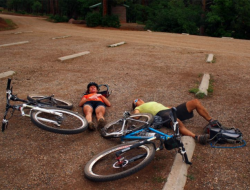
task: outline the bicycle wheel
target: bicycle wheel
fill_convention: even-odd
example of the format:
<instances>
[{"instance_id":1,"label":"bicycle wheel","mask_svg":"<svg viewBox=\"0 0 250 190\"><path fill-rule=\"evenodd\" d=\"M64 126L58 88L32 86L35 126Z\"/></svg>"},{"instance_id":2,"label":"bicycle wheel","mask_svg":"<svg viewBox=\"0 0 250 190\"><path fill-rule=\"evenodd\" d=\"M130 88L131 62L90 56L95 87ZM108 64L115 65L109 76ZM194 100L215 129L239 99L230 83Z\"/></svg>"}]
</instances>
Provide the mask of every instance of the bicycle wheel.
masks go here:
<instances>
[{"instance_id":1,"label":"bicycle wheel","mask_svg":"<svg viewBox=\"0 0 250 190\"><path fill-rule=\"evenodd\" d=\"M63 134L76 134L82 132L87 129L87 120L82 116L76 113L69 110L66 110L58 108L46 108L46 113L45 111L33 110L31 112L31 120L34 124L40 128L51 132ZM60 116L57 114L61 114Z\"/></svg>"},{"instance_id":2,"label":"bicycle wheel","mask_svg":"<svg viewBox=\"0 0 250 190\"><path fill-rule=\"evenodd\" d=\"M130 116L127 118L126 119L124 131L120 131L122 130L123 123L123 119L111 122L105 125L101 132L101 135L105 138L116 138L132 132L142 128L148 125L152 125L150 124L152 123L154 118L153 117L151 114L143 113L138 113L140 114L135 114Z\"/></svg>"},{"instance_id":3,"label":"bicycle wheel","mask_svg":"<svg viewBox=\"0 0 250 190\"><path fill-rule=\"evenodd\" d=\"M135 173L147 166L153 159L155 154L155 150L153 144L145 144L138 147L125 152L120 155L123 162L121 165L117 162L115 153L120 150L127 148L136 143L134 142L130 142L128 143L119 145L106 150L93 157L86 165L84 169L84 173L86 178L93 181L99 182L110 181L120 179L126 177Z\"/></svg>"},{"instance_id":4,"label":"bicycle wheel","mask_svg":"<svg viewBox=\"0 0 250 190\"><path fill-rule=\"evenodd\" d=\"M73 105L71 102L64 100L53 97L41 95L36 94L32 94L27 96L27 99L31 101L36 101L42 104L48 105L60 108L68 109L72 109Z\"/></svg>"}]
</instances>

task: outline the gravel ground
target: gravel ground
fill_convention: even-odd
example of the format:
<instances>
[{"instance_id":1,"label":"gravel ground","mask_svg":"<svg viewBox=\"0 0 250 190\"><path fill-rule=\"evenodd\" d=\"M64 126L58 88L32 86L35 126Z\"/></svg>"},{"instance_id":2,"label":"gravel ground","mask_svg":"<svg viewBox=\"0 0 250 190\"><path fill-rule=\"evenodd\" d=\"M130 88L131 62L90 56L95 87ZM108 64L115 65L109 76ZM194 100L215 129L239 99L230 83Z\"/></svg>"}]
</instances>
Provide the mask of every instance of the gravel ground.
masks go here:
<instances>
[{"instance_id":1,"label":"gravel ground","mask_svg":"<svg viewBox=\"0 0 250 190\"><path fill-rule=\"evenodd\" d=\"M250 75L250 42L246 40L216 38L166 33L87 28L83 25L74 25L66 23L50 23L42 18L13 16L0 14L0 17L11 19L20 27L11 31L0 31L0 44L28 41L30 43L16 46L0 47L0 73L12 70L17 73L13 77L13 90L19 97L24 98L29 94L37 93L44 94L54 94L58 97L72 101L74 105L73 110L81 113L81 109L77 105L89 81L109 84L113 92L109 99L113 107L107 108L106 119L110 121L119 118L125 110L131 110L131 101L139 96L146 101L157 101L169 106L175 106L195 97L187 91L199 84L203 73L210 73L214 81L214 94L201 100L213 118L218 120L227 127L235 126L243 132L245 141L249 142L250 96ZM21 117L19 112L15 112L7 130L0 135L0 189L121 189L162 189L174 159L175 151L158 151L155 159L147 168L125 179L104 183L94 183L84 178L83 169L85 165L92 156L103 150L119 143L119 140L105 140L96 132L86 131L80 134L68 136L50 133L37 128L28 118ZM234 149L224 149L212 148L208 145L204 146L197 144L192 161L193 165L189 169L185 189L233 189L246 190L250 187L249 147ZM195 112L195 117L185 123L188 128L198 134L202 133L202 128L208 123ZM0 106L2 110L1 118L5 107L5 92L7 79L0 79ZM90 54L64 62L57 61L59 57L77 53L90 50ZM206 63L206 56L212 52L215 56L215 63ZM125 40L126 44L115 48L106 47ZM72 36L64 39L51 40L59 36ZM21 31L33 31L28 33L12 34Z\"/></svg>"}]
</instances>

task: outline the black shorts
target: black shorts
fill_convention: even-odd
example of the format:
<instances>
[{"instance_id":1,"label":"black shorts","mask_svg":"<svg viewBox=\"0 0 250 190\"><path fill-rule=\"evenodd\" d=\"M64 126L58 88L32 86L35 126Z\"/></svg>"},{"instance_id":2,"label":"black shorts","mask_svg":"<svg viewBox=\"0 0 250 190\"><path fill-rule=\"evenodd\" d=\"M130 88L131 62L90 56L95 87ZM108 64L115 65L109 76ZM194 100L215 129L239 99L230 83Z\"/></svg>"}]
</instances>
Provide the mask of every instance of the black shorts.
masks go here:
<instances>
[{"instance_id":1,"label":"black shorts","mask_svg":"<svg viewBox=\"0 0 250 190\"><path fill-rule=\"evenodd\" d=\"M171 128L170 124L171 120L170 117L171 109L167 109L169 110L163 110L158 112L156 115L161 117L162 118L162 122L166 121L167 122L163 123L163 126L165 126L169 128L170 126Z\"/></svg>"},{"instance_id":2,"label":"black shorts","mask_svg":"<svg viewBox=\"0 0 250 190\"><path fill-rule=\"evenodd\" d=\"M104 103L100 101L88 101L82 106L84 107L86 105L91 106L94 112L99 106L103 106L105 108L106 107Z\"/></svg>"},{"instance_id":3,"label":"black shorts","mask_svg":"<svg viewBox=\"0 0 250 190\"><path fill-rule=\"evenodd\" d=\"M184 103L179 105L175 108L177 108L177 113L176 111L177 117L178 119L182 121L192 118L194 115L192 110L192 112L188 112L186 105L186 103Z\"/></svg>"}]
</instances>

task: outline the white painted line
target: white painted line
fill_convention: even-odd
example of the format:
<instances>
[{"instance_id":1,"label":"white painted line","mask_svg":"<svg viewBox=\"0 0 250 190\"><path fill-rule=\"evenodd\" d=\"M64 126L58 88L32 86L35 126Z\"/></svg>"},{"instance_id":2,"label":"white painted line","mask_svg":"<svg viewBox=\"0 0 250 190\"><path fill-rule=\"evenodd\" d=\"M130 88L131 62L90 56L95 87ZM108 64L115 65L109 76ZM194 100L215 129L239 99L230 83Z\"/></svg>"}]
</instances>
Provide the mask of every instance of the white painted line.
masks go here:
<instances>
[{"instance_id":1,"label":"white painted line","mask_svg":"<svg viewBox=\"0 0 250 190\"><path fill-rule=\"evenodd\" d=\"M175 158L174 162L166 182L163 188L163 190L183 190L186 182L187 176L187 171L189 167L190 166L183 162L182 157L179 153L178 153ZM180 139L183 143L186 150L187 155L190 162L191 162L193 154L195 147L195 142L193 138L189 136L184 136Z\"/></svg>"},{"instance_id":2,"label":"white painted line","mask_svg":"<svg viewBox=\"0 0 250 190\"><path fill-rule=\"evenodd\" d=\"M58 58L60 61L64 61L70 59L71 59L82 56L83 55L89 54L91 52L87 51L84 51L86 52L83 52L71 55Z\"/></svg>"},{"instance_id":3,"label":"white painted line","mask_svg":"<svg viewBox=\"0 0 250 190\"><path fill-rule=\"evenodd\" d=\"M11 76L15 74L15 72L13 71L9 71L1 73L0 74L0 78L3 78Z\"/></svg>"},{"instance_id":4,"label":"white painted line","mask_svg":"<svg viewBox=\"0 0 250 190\"><path fill-rule=\"evenodd\" d=\"M207 92L209 85L210 75L206 73L203 75L203 77L201 83L199 87L199 91L195 94L204 93L206 95L209 93Z\"/></svg>"},{"instance_id":5,"label":"white painted line","mask_svg":"<svg viewBox=\"0 0 250 190\"><path fill-rule=\"evenodd\" d=\"M17 34L26 33L30 33L34 31L23 31L21 32L16 32L11 34Z\"/></svg>"},{"instance_id":6,"label":"white painted line","mask_svg":"<svg viewBox=\"0 0 250 190\"><path fill-rule=\"evenodd\" d=\"M207 63L211 63L213 60L214 55L213 54L209 54L206 61Z\"/></svg>"},{"instance_id":7,"label":"white painted line","mask_svg":"<svg viewBox=\"0 0 250 190\"><path fill-rule=\"evenodd\" d=\"M18 45L22 44L29 43L29 41L22 41L24 42L20 42L7 44L0 45L0 47L10 46L14 45Z\"/></svg>"},{"instance_id":8,"label":"white painted line","mask_svg":"<svg viewBox=\"0 0 250 190\"><path fill-rule=\"evenodd\" d=\"M56 39L60 39L70 37L72 36L62 36L60 37L56 37L52 38L53 40Z\"/></svg>"},{"instance_id":9,"label":"white painted line","mask_svg":"<svg viewBox=\"0 0 250 190\"><path fill-rule=\"evenodd\" d=\"M121 42L107 46L110 47L114 47L125 44L125 42Z\"/></svg>"},{"instance_id":10,"label":"white painted line","mask_svg":"<svg viewBox=\"0 0 250 190\"><path fill-rule=\"evenodd\" d=\"M235 38L229 37L223 37L221 38L228 39L233 39Z\"/></svg>"}]
</instances>

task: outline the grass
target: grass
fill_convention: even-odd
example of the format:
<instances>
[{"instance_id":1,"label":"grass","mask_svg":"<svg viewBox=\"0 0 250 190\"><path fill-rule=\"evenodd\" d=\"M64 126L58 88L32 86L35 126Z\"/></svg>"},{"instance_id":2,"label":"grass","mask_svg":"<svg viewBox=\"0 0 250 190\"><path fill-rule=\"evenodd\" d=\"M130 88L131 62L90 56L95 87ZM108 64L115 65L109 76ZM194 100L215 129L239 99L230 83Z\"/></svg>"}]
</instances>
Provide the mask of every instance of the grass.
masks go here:
<instances>
[{"instance_id":1,"label":"grass","mask_svg":"<svg viewBox=\"0 0 250 190\"><path fill-rule=\"evenodd\" d=\"M184 175L190 180L194 180L195 179L193 175Z\"/></svg>"},{"instance_id":2,"label":"grass","mask_svg":"<svg viewBox=\"0 0 250 190\"><path fill-rule=\"evenodd\" d=\"M11 30L17 28L17 26L12 20L8 19L3 19L4 21L7 25L6 27L0 27L0 31L7 30Z\"/></svg>"},{"instance_id":3,"label":"grass","mask_svg":"<svg viewBox=\"0 0 250 190\"><path fill-rule=\"evenodd\" d=\"M195 97L199 99L202 99L207 96L203 93L197 93L199 92L199 88L197 87L193 88L192 88L188 91L191 93L195 94ZM210 75L209 85L207 91L209 96L210 95L213 93L214 90L213 87L214 80L212 75ZM203 74L199 74L198 78L199 76L199 79L202 75ZM197 85L198 87L198 84Z\"/></svg>"},{"instance_id":4,"label":"grass","mask_svg":"<svg viewBox=\"0 0 250 190\"><path fill-rule=\"evenodd\" d=\"M167 180L165 178L158 176L154 176L153 178L153 182L160 183L164 182Z\"/></svg>"}]
</instances>

